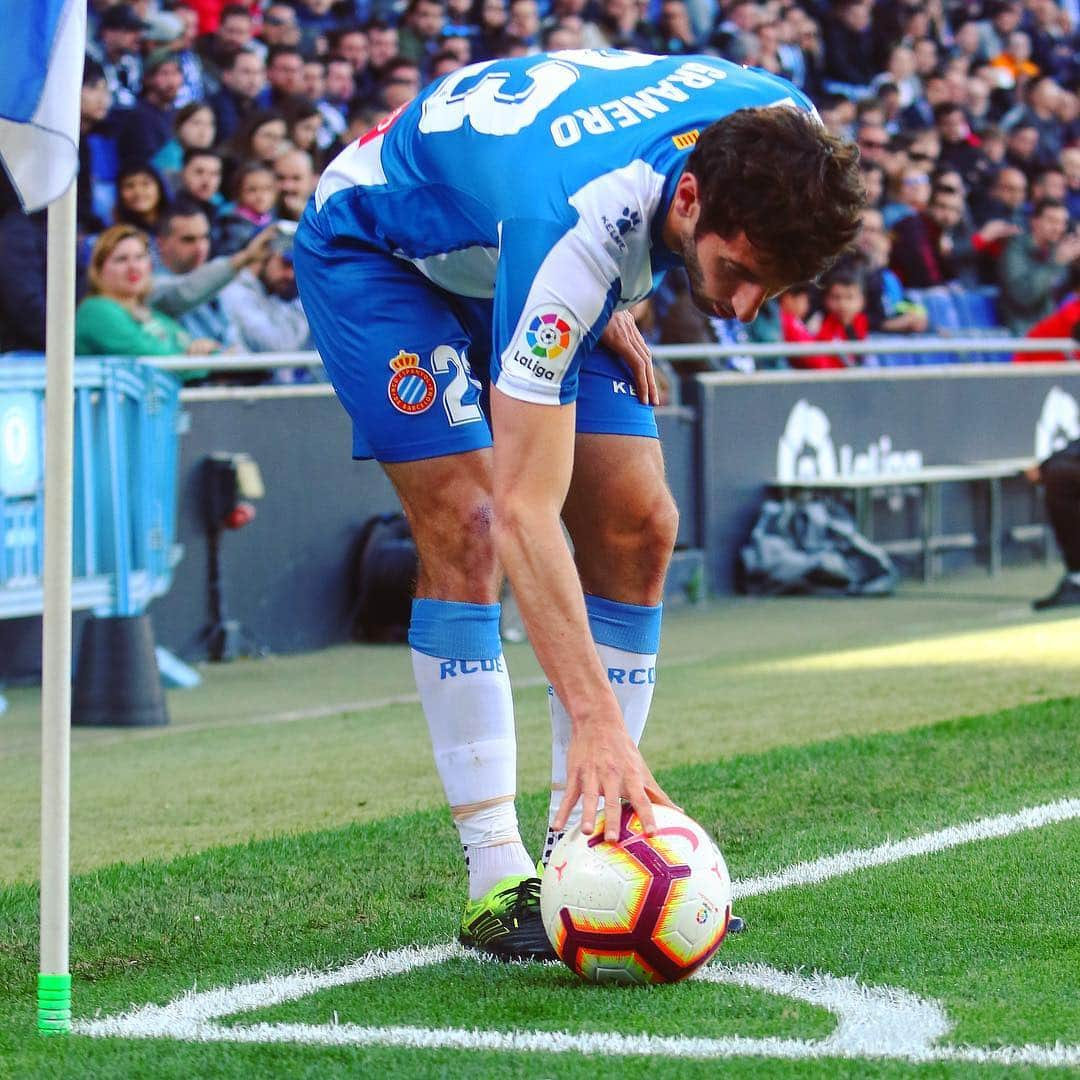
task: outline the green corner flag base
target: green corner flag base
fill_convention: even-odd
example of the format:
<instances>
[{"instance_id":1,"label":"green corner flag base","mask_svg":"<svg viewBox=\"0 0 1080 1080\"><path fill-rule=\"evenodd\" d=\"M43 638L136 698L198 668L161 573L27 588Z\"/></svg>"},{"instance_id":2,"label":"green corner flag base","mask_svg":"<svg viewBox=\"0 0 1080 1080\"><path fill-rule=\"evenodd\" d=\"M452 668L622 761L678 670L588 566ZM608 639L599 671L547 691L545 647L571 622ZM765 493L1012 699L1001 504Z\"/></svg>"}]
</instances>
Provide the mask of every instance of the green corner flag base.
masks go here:
<instances>
[{"instance_id":1,"label":"green corner flag base","mask_svg":"<svg viewBox=\"0 0 1080 1080\"><path fill-rule=\"evenodd\" d=\"M71 1029L71 974L47 974L41 973L38 977L38 1015L37 1024L39 1032L46 1035L69 1033Z\"/></svg>"}]
</instances>

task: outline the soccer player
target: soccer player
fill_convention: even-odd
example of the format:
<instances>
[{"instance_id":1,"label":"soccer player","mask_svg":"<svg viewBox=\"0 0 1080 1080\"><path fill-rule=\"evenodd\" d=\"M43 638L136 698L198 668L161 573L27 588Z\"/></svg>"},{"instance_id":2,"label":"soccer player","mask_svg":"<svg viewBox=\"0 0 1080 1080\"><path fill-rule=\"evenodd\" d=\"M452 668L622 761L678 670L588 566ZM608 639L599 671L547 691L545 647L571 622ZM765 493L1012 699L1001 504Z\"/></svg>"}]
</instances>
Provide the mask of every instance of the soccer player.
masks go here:
<instances>
[{"instance_id":1,"label":"soccer player","mask_svg":"<svg viewBox=\"0 0 1080 1080\"><path fill-rule=\"evenodd\" d=\"M662 589L678 526L651 409L658 401L648 350L626 309L650 294L668 267L686 265L695 302L707 313L750 322L765 299L821 273L857 235L862 198L856 150L827 134L806 97L784 80L711 58L578 50L482 63L450 73L342 152L325 171L297 232L294 267L312 332L338 396L353 420L353 457L378 459L397 490L417 543L420 566L409 634L415 674L439 771L465 853L470 892L459 934L463 943L501 957L552 957L539 915L539 873L521 840L515 810L516 752L510 678L500 645L498 599L504 569L511 579L531 643L551 683L552 789L546 855L577 814L591 833L601 798L609 807L626 798L653 831L652 801L669 803L637 749L652 700L660 635ZM618 820L607 817L607 836L618 836Z\"/></svg>"}]
</instances>

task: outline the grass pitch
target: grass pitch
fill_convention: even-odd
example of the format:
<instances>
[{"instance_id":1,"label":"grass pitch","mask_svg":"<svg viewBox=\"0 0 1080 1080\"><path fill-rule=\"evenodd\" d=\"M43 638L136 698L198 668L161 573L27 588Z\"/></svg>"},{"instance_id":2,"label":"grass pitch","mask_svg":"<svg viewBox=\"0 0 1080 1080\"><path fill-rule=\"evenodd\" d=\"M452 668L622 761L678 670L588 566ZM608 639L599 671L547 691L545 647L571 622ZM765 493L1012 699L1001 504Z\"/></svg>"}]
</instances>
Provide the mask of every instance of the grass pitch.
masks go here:
<instances>
[{"instance_id":1,"label":"grass pitch","mask_svg":"<svg viewBox=\"0 0 1080 1080\"><path fill-rule=\"evenodd\" d=\"M454 937L464 887L460 855L447 813L439 804L418 707L406 701L335 713L347 687L330 682L329 661L365 661L366 650L310 658L307 688L296 685L303 659L223 669L226 695L173 698L174 728L167 733L77 732L75 825L95 842L72 888L74 1004L78 1020L112 1016L200 991L302 971L329 972L375 951L444 944ZM1080 619L1030 620L1018 596L1039 590L1008 574L1002 582L974 581L945 597L915 590L894 603L740 605L673 616L665 633L673 673L662 668L648 751L670 793L719 840L734 878L745 880L797 863L1080 795ZM1068 1075L1064 1068L870 1058L743 1056L701 1062L677 1056L686 1038L777 1040L811 1048L836 1035L837 1019L825 1007L768 989L695 980L675 987L634 989L585 986L559 965L492 965L457 956L394 976L344 984L219 1020L233 1039L257 1023L300 1030L368 1027L383 1041L370 1046L87 1037L43 1040L33 1032L38 900L31 878L33 847L5 832L0 844L0 1077L366 1076L591 1077L608 1068L630 1077L966 1077ZM1080 1044L1080 818L739 900L750 931L725 943L715 963L738 972L744 964L802 977L817 971L930 1003L948 1020L939 1048L1043 1047ZM534 847L544 830L546 737L541 685L520 692L523 743L522 831ZM26 739L33 694L16 692L0 772L15 796L11 821L29 820ZM552 1053L558 1033L603 1045L648 1035L671 1041L647 1055L598 1058L599 1051ZM514 1052L438 1046L448 1028L493 1039L533 1033L532 1049ZM380 650L381 670L366 688L384 696L408 691L400 650ZM387 793L380 784L412 775L412 789ZM430 1050L403 1046L418 1031L437 1042ZM316 716L257 722L304 708ZM288 810L259 820L278 795ZM251 800L239 827L228 813ZM519 653L514 674L529 673Z\"/></svg>"},{"instance_id":2,"label":"grass pitch","mask_svg":"<svg viewBox=\"0 0 1080 1080\"><path fill-rule=\"evenodd\" d=\"M695 610L671 611L665 621L656 700L643 746L654 770L851 734L896 730L1080 692L1080 618L1032 617L1028 598L1049 592L1054 572L1037 566L992 578L978 573L929 588L911 584L891 600L732 600ZM377 819L443 803L405 649L356 645L309 655L208 666L204 689L170 692L171 726L143 730L75 729L72 762L72 862L77 872L118 861L171 857L220 844ZM35 880L38 870L38 696L36 690L13 689L10 712L0 720L0 880ZM506 647L516 691L520 791L540 790L548 781L550 738L545 685L527 645Z\"/></svg>"}]
</instances>

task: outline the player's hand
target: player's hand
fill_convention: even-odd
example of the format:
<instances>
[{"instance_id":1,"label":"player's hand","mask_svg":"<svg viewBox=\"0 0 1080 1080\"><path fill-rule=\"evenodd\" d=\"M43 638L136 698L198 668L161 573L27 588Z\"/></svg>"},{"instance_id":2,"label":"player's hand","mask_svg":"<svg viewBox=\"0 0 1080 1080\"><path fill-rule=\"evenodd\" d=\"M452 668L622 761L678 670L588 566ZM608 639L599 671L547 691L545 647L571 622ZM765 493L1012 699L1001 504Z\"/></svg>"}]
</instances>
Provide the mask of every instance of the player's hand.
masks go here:
<instances>
[{"instance_id":1,"label":"player's hand","mask_svg":"<svg viewBox=\"0 0 1080 1080\"><path fill-rule=\"evenodd\" d=\"M659 786L627 731L621 717L575 727L568 750L567 779L566 792L553 824L554 830L564 829L570 813L580 797L582 801L582 831L590 836L595 828L598 797L603 796L606 809L605 840L617 840L620 832L620 816L618 808L624 798L631 804L641 820L647 835L653 835L656 828L652 802L675 806Z\"/></svg>"},{"instance_id":2,"label":"player's hand","mask_svg":"<svg viewBox=\"0 0 1080 1080\"><path fill-rule=\"evenodd\" d=\"M615 311L599 339L600 343L615 353L626 365L631 373L639 402L655 406L659 404L659 397L656 385L651 352L640 332L632 315L627 311Z\"/></svg>"}]
</instances>

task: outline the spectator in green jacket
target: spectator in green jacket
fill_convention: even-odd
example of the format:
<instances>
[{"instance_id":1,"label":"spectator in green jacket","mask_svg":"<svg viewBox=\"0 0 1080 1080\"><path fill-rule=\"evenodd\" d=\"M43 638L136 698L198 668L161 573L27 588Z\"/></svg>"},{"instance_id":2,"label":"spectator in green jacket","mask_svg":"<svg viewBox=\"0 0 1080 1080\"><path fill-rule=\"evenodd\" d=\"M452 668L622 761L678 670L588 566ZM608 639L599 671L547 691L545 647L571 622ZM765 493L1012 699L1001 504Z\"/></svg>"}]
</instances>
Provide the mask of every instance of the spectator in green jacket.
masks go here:
<instances>
[{"instance_id":1,"label":"spectator in green jacket","mask_svg":"<svg viewBox=\"0 0 1080 1080\"><path fill-rule=\"evenodd\" d=\"M1057 200L1043 199L1035 205L1029 232L1013 238L1006 247L999 266L1000 291L999 310L1004 323L1015 335L1024 335L1035 323L1049 315L1055 307L1058 291L1066 282L1071 264L1080 257L1080 233L1067 234L1069 219L1065 204Z\"/></svg>"},{"instance_id":2,"label":"spectator in green jacket","mask_svg":"<svg viewBox=\"0 0 1080 1080\"><path fill-rule=\"evenodd\" d=\"M205 338L193 338L174 320L156 311L145 303L151 289L151 262L147 234L130 225L117 225L106 230L98 239L91 254L88 273L90 295L80 303L76 314L75 351L81 355L129 356L205 356L219 350L218 342ZM203 377L206 371L193 370L180 373L185 381Z\"/></svg>"}]
</instances>

